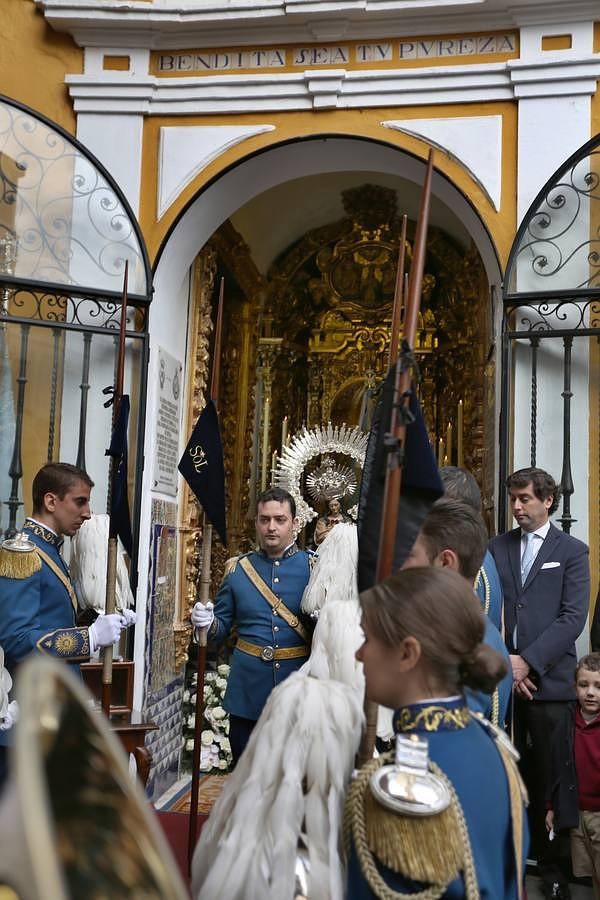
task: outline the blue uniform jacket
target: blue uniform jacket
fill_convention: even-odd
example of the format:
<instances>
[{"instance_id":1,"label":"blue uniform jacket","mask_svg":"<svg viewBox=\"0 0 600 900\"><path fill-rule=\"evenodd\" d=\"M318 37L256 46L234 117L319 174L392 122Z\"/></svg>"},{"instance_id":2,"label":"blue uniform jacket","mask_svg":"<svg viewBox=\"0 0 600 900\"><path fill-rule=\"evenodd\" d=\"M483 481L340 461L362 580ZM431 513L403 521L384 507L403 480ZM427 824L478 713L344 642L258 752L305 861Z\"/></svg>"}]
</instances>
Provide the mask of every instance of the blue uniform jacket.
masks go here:
<instances>
[{"instance_id":1,"label":"blue uniform jacket","mask_svg":"<svg viewBox=\"0 0 600 900\"><path fill-rule=\"evenodd\" d=\"M500 632L502 628L503 593L501 580L493 557L488 548L475 582L475 591L481 602L485 613Z\"/></svg>"},{"instance_id":2,"label":"blue uniform jacket","mask_svg":"<svg viewBox=\"0 0 600 900\"><path fill-rule=\"evenodd\" d=\"M65 585L46 563L42 561L41 569L27 578L0 577L0 645L4 649L6 667L13 677L17 664L32 651L47 653L77 663L89 659L89 640L87 627L75 627L75 608ZM40 548L51 559L70 582L68 569L59 552L62 541L57 535L34 522L26 520L23 530L31 541Z\"/></svg>"},{"instance_id":3,"label":"blue uniform jacket","mask_svg":"<svg viewBox=\"0 0 600 900\"><path fill-rule=\"evenodd\" d=\"M492 738L483 726L468 716L463 698L412 705L397 711L394 717L394 729L428 737L430 759L437 763L453 784L463 809L471 843L481 900L518 900L508 782L503 762ZM347 900L372 900L373 896L353 852L349 863ZM406 879L380 865L380 872L392 890L415 893L425 886ZM443 897L452 900L465 897L463 878L456 878L449 886ZM522 857L523 873L529 844L526 815L523 809Z\"/></svg>"},{"instance_id":4,"label":"blue uniform jacket","mask_svg":"<svg viewBox=\"0 0 600 900\"><path fill-rule=\"evenodd\" d=\"M209 631L209 639L222 643L236 624L238 637L256 646L278 648L301 647L304 643L299 634L274 611L237 562L234 568L225 578L217 595L215 605L215 618ZM230 714L257 721L272 689L304 664L311 648L307 647L305 657L267 661L236 649L233 653L229 678L223 706ZM310 574L310 554L292 545L281 558L271 559L261 552L252 552L246 556L262 579L294 614L300 616L300 602Z\"/></svg>"},{"instance_id":5,"label":"blue uniform jacket","mask_svg":"<svg viewBox=\"0 0 600 900\"><path fill-rule=\"evenodd\" d=\"M510 658L503 639L498 630L490 620L486 617L483 642L493 648L504 658L507 665L507 672L497 686L496 691L498 699L498 721L493 724L504 727L509 703L511 696L513 684L512 670L510 662ZM467 702L470 709L483 714L488 720L493 721L492 714L494 706L494 696L470 689L466 689Z\"/></svg>"}]
</instances>

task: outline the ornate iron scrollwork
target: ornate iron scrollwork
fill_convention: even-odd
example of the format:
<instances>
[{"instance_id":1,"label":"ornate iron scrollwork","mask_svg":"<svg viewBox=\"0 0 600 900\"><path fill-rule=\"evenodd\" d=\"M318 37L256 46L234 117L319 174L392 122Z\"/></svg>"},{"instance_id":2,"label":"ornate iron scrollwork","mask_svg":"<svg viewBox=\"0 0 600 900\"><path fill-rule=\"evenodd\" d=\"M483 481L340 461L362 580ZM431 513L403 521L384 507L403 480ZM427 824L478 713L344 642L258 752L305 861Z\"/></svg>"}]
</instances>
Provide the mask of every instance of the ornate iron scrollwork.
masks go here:
<instances>
[{"instance_id":1,"label":"ornate iron scrollwork","mask_svg":"<svg viewBox=\"0 0 600 900\"><path fill-rule=\"evenodd\" d=\"M511 297L521 293L545 293L557 291L587 291L600 288L600 219L596 208L600 200L600 138L596 137L567 160L539 193L520 227L508 262L505 283L505 297Z\"/></svg>"},{"instance_id":2,"label":"ornate iron scrollwork","mask_svg":"<svg viewBox=\"0 0 600 900\"><path fill-rule=\"evenodd\" d=\"M574 333L586 333L590 329L590 325L600 314L600 298L592 298L584 299L570 298L553 301L528 301L524 299L506 306L508 330L515 336L546 332L552 333L568 331ZM598 330L592 327L594 333Z\"/></svg>"},{"instance_id":3,"label":"ornate iron scrollwork","mask_svg":"<svg viewBox=\"0 0 600 900\"><path fill-rule=\"evenodd\" d=\"M0 233L8 233L18 223L19 244L13 271L16 277L39 282L92 287L115 292L121 289L126 260L129 264L129 295L146 296L148 292L147 261L132 215L123 198L116 192L104 170L70 135L31 112L12 102L0 99Z\"/></svg>"}]
</instances>

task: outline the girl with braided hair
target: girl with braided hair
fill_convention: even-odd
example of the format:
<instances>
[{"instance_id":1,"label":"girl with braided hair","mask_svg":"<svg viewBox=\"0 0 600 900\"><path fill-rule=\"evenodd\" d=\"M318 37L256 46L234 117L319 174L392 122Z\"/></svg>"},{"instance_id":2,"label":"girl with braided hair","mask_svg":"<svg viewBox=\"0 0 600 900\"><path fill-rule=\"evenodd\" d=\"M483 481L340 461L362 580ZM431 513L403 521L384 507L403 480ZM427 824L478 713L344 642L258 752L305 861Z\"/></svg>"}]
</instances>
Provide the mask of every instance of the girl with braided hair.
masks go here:
<instances>
[{"instance_id":1,"label":"girl with braided hair","mask_svg":"<svg viewBox=\"0 0 600 900\"><path fill-rule=\"evenodd\" d=\"M490 692L506 670L506 663L499 654L483 642L484 618L469 581L448 568L413 568L399 573L361 595L363 642L356 655L363 664L369 700L395 709L396 753L367 762L348 791L345 834L348 859L348 900L410 896L414 898L486 898L490 900L518 900L523 897L523 880L528 838L523 792L513 748L505 735L480 716L470 713L463 694L465 687Z\"/></svg>"}]
</instances>

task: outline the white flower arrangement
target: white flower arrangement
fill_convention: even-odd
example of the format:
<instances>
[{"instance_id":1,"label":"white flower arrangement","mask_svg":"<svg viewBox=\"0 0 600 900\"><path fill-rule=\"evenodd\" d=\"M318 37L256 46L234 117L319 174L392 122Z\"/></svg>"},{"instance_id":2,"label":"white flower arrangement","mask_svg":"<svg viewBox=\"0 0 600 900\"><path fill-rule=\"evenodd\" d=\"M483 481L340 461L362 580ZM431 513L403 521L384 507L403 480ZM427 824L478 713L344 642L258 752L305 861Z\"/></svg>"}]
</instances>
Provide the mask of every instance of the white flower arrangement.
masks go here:
<instances>
[{"instance_id":1,"label":"white flower arrangement","mask_svg":"<svg viewBox=\"0 0 600 900\"><path fill-rule=\"evenodd\" d=\"M230 767L232 759L229 737L229 717L222 704L226 688L230 667L225 664L220 664L216 671L206 671L204 682L204 715L203 728L200 738L200 770L203 774L214 773L224 774ZM190 689L184 692L184 750L187 757L193 753L193 731L195 724L195 711L197 674L191 678Z\"/></svg>"}]
</instances>

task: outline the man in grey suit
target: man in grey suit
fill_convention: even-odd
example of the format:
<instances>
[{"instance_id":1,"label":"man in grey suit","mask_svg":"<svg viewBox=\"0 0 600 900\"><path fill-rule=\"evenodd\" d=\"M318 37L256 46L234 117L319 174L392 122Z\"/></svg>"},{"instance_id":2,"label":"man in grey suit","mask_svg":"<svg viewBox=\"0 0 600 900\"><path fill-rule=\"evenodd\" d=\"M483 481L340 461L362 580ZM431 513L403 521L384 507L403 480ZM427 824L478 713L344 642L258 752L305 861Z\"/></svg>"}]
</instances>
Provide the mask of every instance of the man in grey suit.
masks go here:
<instances>
[{"instance_id":1,"label":"man in grey suit","mask_svg":"<svg viewBox=\"0 0 600 900\"><path fill-rule=\"evenodd\" d=\"M567 880L560 867L558 841L550 842L545 829L545 805L550 769L550 751L553 731L571 703L575 701L574 676L576 662L575 641L583 630L588 612L590 584L588 546L553 526L548 517L558 508L560 489L548 473L538 468L526 468L513 473L507 480L512 511L519 527L493 539L490 545L503 585L505 637L513 671L514 735L530 797L529 809L533 852L537 859L545 896L559 900L570 897Z\"/></svg>"}]
</instances>

